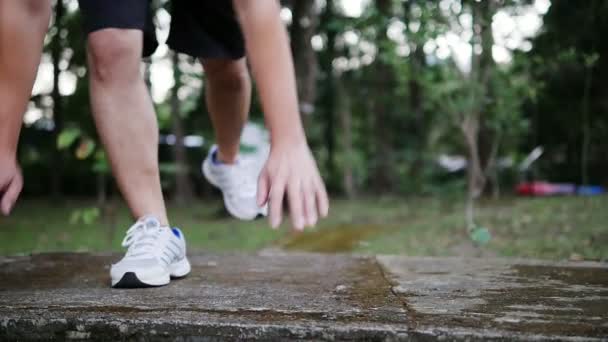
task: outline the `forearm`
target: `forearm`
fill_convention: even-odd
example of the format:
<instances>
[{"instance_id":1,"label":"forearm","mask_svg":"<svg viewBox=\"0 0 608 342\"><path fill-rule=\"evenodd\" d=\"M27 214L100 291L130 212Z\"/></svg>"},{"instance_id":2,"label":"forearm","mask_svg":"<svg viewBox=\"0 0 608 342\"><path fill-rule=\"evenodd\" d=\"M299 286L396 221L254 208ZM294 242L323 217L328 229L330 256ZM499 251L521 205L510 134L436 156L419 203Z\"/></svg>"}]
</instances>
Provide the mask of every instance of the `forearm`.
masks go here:
<instances>
[{"instance_id":1,"label":"forearm","mask_svg":"<svg viewBox=\"0 0 608 342\"><path fill-rule=\"evenodd\" d=\"M293 62L286 29L280 18L280 6L277 0L234 0L233 2L245 37L247 54L260 97L267 124L271 134L272 143L298 143L305 142L305 136L299 112Z\"/></svg>"},{"instance_id":2,"label":"forearm","mask_svg":"<svg viewBox=\"0 0 608 342\"><path fill-rule=\"evenodd\" d=\"M46 0L22 0L18 1L0 1L0 154L5 157L14 158L16 153L17 144L23 116L26 109L33 85L42 50L44 37L48 24L50 12L50 2Z\"/></svg>"},{"instance_id":3,"label":"forearm","mask_svg":"<svg viewBox=\"0 0 608 342\"><path fill-rule=\"evenodd\" d=\"M16 156L17 144L21 126L21 115L17 116L13 115L9 116L5 111L0 110L0 157L6 157L4 158L14 159Z\"/></svg>"}]
</instances>

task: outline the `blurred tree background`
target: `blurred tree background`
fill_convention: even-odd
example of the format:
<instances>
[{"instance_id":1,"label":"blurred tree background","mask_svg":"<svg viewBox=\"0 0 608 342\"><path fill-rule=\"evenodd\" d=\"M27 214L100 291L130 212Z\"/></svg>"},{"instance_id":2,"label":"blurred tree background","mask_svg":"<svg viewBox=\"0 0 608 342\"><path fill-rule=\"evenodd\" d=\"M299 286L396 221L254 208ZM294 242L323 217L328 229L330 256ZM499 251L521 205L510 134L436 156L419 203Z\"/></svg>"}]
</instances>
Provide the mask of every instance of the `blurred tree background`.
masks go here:
<instances>
[{"instance_id":1,"label":"blurred tree background","mask_svg":"<svg viewBox=\"0 0 608 342\"><path fill-rule=\"evenodd\" d=\"M608 85L608 42L601 37L608 32L608 2L601 0L578 1L554 0L284 0L281 15L289 30L296 71L302 117L310 144L332 195L338 199L338 210L367 210L372 202L404 213L412 211L395 203L426 203L437 211L418 211L432 216L453 210L461 214L451 221L454 230L465 230L478 246L490 237L476 235L481 224L489 225L497 244L501 244L501 223L488 218L491 198L496 207L510 208L515 186L519 181L543 180L584 185L608 185ZM55 205L94 198L96 202L72 213L73 222L99 220L115 227L119 197L91 118L88 95L85 44L76 0L56 0L37 82L25 120L19 153L26 180L24 198L53 197ZM187 56L174 54L163 44L169 25L168 1L154 1L155 19L161 47L141 66L155 102L162 137L159 149L163 186L168 199L177 206L191 206L194 198L217 198L217 193L200 177L200 163L214 138L204 103L204 73L200 65ZM580 246L533 254L539 256L583 255L591 258L608 257L606 250L598 247L608 236L597 215L606 202L605 198L584 203L550 199L548 213L564 207L588 210L589 221L566 222L558 231L585 224L590 230L580 237ZM334 217L331 225L381 223L403 220L401 216L371 210L365 219L352 215L342 219ZM545 152L526 171L521 169L522 163L537 146ZM263 115L256 97L250 114L253 122L263 123ZM367 229L355 229L361 250L376 250L365 246ZM525 254L506 241L499 254ZM509 214L517 221L534 213L514 211ZM548 228L539 233L538 241L556 233ZM436 197L449 207L432 204ZM427 250L413 253L442 254ZM381 239L383 246L390 246L390 241Z\"/></svg>"}]
</instances>

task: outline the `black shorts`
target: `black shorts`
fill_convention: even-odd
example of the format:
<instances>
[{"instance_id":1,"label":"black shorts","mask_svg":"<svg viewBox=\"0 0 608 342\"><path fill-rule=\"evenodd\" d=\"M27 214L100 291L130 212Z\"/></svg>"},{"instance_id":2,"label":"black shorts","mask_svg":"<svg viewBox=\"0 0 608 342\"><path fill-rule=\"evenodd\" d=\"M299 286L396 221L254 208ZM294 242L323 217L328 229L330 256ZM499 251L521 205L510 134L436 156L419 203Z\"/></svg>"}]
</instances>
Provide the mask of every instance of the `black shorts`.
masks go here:
<instances>
[{"instance_id":1,"label":"black shorts","mask_svg":"<svg viewBox=\"0 0 608 342\"><path fill-rule=\"evenodd\" d=\"M238 59L245 55L244 39L230 0L172 0L170 4L171 22L170 33L167 43L173 50L195 57L205 58ZM153 22L153 14L149 0L78 0L83 17L84 25L87 34L101 29L109 28L138 29L143 30L144 40L143 56L149 56L155 51L158 45Z\"/></svg>"}]
</instances>

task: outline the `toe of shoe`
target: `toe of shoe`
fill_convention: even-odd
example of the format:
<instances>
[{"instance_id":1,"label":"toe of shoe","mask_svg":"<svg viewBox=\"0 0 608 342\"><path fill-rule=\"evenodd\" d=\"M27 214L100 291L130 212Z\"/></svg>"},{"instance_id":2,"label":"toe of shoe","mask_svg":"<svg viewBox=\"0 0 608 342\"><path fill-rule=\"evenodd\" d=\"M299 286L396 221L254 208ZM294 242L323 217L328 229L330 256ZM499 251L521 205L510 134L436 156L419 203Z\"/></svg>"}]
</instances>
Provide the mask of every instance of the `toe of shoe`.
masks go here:
<instances>
[{"instance_id":1,"label":"toe of shoe","mask_svg":"<svg viewBox=\"0 0 608 342\"><path fill-rule=\"evenodd\" d=\"M264 207L260 208L256 203L255 205L255 199L250 199L244 203L233 203L227 204L227 210L235 217L242 220L253 220L260 215L267 216L267 208L265 209Z\"/></svg>"},{"instance_id":2,"label":"toe of shoe","mask_svg":"<svg viewBox=\"0 0 608 342\"><path fill-rule=\"evenodd\" d=\"M268 210L269 212L268 204L265 204L265 205L259 208L258 211L259 214L265 217L268 216Z\"/></svg>"},{"instance_id":3,"label":"toe of shoe","mask_svg":"<svg viewBox=\"0 0 608 342\"><path fill-rule=\"evenodd\" d=\"M153 286L159 286L168 283L169 275L169 271L163 267L155 259L143 259L139 260L123 260L116 264L112 265L110 272L113 287L126 277L133 277L144 285Z\"/></svg>"}]
</instances>

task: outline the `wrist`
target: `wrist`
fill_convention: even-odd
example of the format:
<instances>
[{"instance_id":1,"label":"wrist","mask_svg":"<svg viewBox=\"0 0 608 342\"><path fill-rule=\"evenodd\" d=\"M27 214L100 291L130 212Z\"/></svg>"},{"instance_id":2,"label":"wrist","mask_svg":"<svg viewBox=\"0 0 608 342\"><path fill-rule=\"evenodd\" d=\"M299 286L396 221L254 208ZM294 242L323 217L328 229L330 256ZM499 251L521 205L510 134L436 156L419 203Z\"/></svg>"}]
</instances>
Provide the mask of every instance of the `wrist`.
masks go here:
<instances>
[{"instance_id":1,"label":"wrist","mask_svg":"<svg viewBox=\"0 0 608 342\"><path fill-rule=\"evenodd\" d=\"M13 130L7 131L10 126L11 125L6 126L7 129L2 129L5 128L0 126L0 159L5 160L16 160L17 156L17 146L18 144L20 127L17 128L16 132Z\"/></svg>"},{"instance_id":2,"label":"wrist","mask_svg":"<svg viewBox=\"0 0 608 342\"><path fill-rule=\"evenodd\" d=\"M271 146L287 146L292 147L302 145L307 145L306 135L302 129L295 129L297 130L289 131L283 130L279 132L271 132Z\"/></svg>"},{"instance_id":3,"label":"wrist","mask_svg":"<svg viewBox=\"0 0 608 342\"><path fill-rule=\"evenodd\" d=\"M0 146L0 160L5 161L14 161L17 159L16 152L16 148L12 148L8 146Z\"/></svg>"}]
</instances>

